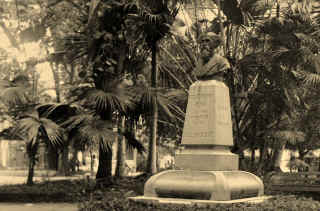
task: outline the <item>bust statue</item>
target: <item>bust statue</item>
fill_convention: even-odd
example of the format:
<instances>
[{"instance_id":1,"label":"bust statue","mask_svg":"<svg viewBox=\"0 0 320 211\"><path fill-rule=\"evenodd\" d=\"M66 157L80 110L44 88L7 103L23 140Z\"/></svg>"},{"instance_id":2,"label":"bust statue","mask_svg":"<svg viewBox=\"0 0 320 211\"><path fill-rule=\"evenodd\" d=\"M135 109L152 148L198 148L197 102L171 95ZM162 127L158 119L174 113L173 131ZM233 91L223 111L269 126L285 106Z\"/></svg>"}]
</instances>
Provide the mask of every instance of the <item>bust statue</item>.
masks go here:
<instances>
[{"instance_id":1,"label":"bust statue","mask_svg":"<svg viewBox=\"0 0 320 211\"><path fill-rule=\"evenodd\" d=\"M230 65L227 59L217 54L216 50L222 43L221 37L216 34L212 32L208 32L208 33L203 34L199 37L200 51L201 54L196 67L195 74L197 76L198 80L217 80L223 82L224 82L224 75L226 72L230 67Z\"/></svg>"}]
</instances>

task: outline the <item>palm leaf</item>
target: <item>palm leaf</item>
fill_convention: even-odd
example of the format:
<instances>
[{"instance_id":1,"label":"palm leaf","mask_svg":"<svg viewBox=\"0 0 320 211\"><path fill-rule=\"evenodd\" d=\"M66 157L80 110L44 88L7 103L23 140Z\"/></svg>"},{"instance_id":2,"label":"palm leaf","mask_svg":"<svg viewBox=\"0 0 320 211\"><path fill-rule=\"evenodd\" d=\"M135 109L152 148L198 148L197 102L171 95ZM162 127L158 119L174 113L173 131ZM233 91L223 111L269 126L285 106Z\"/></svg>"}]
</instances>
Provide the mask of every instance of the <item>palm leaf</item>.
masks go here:
<instances>
[{"instance_id":1,"label":"palm leaf","mask_svg":"<svg viewBox=\"0 0 320 211\"><path fill-rule=\"evenodd\" d=\"M40 116L43 117L50 119L57 123L65 121L67 118L74 115L78 112L83 109L79 106L75 104L57 103L50 103L48 104L41 104L36 106L35 109L38 111Z\"/></svg>"},{"instance_id":2,"label":"palm leaf","mask_svg":"<svg viewBox=\"0 0 320 211\"><path fill-rule=\"evenodd\" d=\"M74 128L78 128L84 126L82 125L90 124L90 121L91 123L93 117L93 113L85 112L75 115L70 117L65 121L62 123L61 124L62 127L66 127L68 131L69 130L72 130Z\"/></svg>"},{"instance_id":3,"label":"palm leaf","mask_svg":"<svg viewBox=\"0 0 320 211\"><path fill-rule=\"evenodd\" d=\"M297 78L302 80L305 85L310 86L318 86L320 83L320 75L317 73L309 73L301 71L294 71L294 74Z\"/></svg>"},{"instance_id":4,"label":"palm leaf","mask_svg":"<svg viewBox=\"0 0 320 211\"><path fill-rule=\"evenodd\" d=\"M28 131L33 128L37 128L40 127L41 122L40 122L38 113L37 112L33 112L31 113L26 115L26 117L18 121L19 127L22 131Z\"/></svg>"},{"instance_id":5,"label":"palm leaf","mask_svg":"<svg viewBox=\"0 0 320 211\"><path fill-rule=\"evenodd\" d=\"M79 133L75 136L81 139L79 140L90 145L91 144L93 143L98 144L102 144L104 150L108 150L111 147L114 140L115 134L113 131L113 126L111 121L103 120L102 120L97 116L91 114L86 113L82 114L76 115L70 118L61 125L66 126L69 131L73 129L75 129L75 133Z\"/></svg>"},{"instance_id":6,"label":"palm leaf","mask_svg":"<svg viewBox=\"0 0 320 211\"><path fill-rule=\"evenodd\" d=\"M84 107L88 107L95 110L100 113L118 111L125 114L128 109L133 107L133 104L127 90L131 90L126 88L118 89L112 85L113 88L110 87L110 91L105 91L91 87L85 86L83 87L79 87L72 90L71 95L76 96L76 99L73 100L73 102L77 102L77 101L82 103Z\"/></svg>"},{"instance_id":7,"label":"palm leaf","mask_svg":"<svg viewBox=\"0 0 320 211\"><path fill-rule=\"evenodd\" d=\"M44 133L50 142L50 144L56 147L59 146L61 146L63 142L63 130L61 127L51 120L46 118L40 118L40 120L42 123L42 128Z\"/></svg>"},{"instance_id":8,"label":"palm leaf","mask_svg":"<svg viewBox=\"0 0 320 211\"><path fill-rule=\"evenodd\" d=\"M17 129L19 130L18 132L22 134L27 134L26 138L25 136L25 141L30 144L31 147L33 147L36 142L36 141L39 137L41 123L32 117L28 117L30 118L26 118L19 120Z\"/></svg>"},{"instance_id":9,"label":"palm leaf","mask_svg":"<svg viewBox=\"0 0 320 211\"><path fill-rule=\"evenodd\" d=\"M136 104L136 108L134 111L136 116L143 115L147 115L151 113L153 107L153 103L156 99L159 107L160 116L167 118L171 120L175 120L175 116L171 111L170 107L174 104L174 102L169 100L166 94L168 90L164 88L139 87L133 87L132 90L135 93L140 96Z\"/></svg>"},{"instance_id":10,"label":"palm leaf","mask_svg":"<svg viewBox=\"0 0 320 211\"><path fill-rule=\"evenodd\" d=\"M104 150L109 151L107 150L111 149L116 136L112 129L112 126L109 121L100 120L95 118L93 118L90 125L87 124L78 129L80 136L86 139L87 140L91 143L98 143L102 144Z\"/></svg>"},{"instance_id":11,"label":"palm leaf","mask_svg":"<svg viewBox=\"0 0 320 211\"><path fill-rule=\"evenodd\" d=\"M92 102L93 104L99 112L109 111L114 111L118 110L122 113L126 113L127 109L133 106L132 105L132 104L129 97L118 93L106 92L101 90L93 89L95 90L91 90L88 94L88 102Z\"/></svg>"}]
</instances>

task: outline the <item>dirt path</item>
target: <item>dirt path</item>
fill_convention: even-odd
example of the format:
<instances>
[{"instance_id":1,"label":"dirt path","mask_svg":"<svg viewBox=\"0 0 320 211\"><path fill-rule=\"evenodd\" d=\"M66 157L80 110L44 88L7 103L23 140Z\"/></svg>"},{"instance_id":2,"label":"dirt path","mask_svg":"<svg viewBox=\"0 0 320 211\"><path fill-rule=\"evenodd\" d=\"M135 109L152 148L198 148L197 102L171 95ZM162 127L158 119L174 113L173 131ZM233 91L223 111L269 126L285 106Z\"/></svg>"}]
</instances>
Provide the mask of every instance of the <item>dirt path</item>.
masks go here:
<instances>
[{"instance_id":1,"label":"dirt path","mask_svg":"<svg viewBox=\"0 0 320 211\"><path fill-rule=\"evenodd\" d=\"M9 185L22 184L26 183L26 181L27 177L17 176L0 176L0 185ZM49 182L50 181L61 180L69 179L68 180L82 179L84 177L80 176L65 177L61 176L57 176L53 177L49 177ZM37 182L39 182L47 180L48 178L42 177L34 177L34 181Z\"/></svg>"},{"instance_id":2,"label":"dirt path","mask_svg":"<svg viewBox=\"0 0 320 211\"><path fill-rule=\"evenodd\" d=\"M0 203L0 211L78 211L77 206L76 204L58 203L39 203L35 204L13 203Z\"/></svg>"}]
</instances>

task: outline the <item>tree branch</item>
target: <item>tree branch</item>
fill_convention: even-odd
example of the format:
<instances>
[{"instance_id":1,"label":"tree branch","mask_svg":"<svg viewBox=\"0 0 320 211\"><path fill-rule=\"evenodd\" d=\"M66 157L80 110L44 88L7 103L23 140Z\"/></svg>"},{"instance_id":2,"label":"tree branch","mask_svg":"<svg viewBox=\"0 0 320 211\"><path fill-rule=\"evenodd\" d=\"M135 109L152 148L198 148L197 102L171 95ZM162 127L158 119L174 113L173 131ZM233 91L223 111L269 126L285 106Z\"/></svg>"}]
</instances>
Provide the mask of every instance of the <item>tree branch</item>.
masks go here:
<instances>
[{"instance_id":1,"label":"tree branch","mask_svg":"<svg viewBox=\"0 0 320 211\"><path fill-rule=\"evenodd\" d=\"M54 2L47 5L48 8L55 6L60 3L64 1L65 0L58 0Z\"/></svg>"},{"instance_id":2,"label":"tree branch","mask_svg":"<svg viewBox=\"0 0 320 211\"><path fill-rule=\"evenodd\" d=\"M2 21L0 21L0 26L3 30L5 34L8 38L12 46L18 49L20 49L20 48L17 41L6 26L4 22Z\"/></svg>"}]
</instances>

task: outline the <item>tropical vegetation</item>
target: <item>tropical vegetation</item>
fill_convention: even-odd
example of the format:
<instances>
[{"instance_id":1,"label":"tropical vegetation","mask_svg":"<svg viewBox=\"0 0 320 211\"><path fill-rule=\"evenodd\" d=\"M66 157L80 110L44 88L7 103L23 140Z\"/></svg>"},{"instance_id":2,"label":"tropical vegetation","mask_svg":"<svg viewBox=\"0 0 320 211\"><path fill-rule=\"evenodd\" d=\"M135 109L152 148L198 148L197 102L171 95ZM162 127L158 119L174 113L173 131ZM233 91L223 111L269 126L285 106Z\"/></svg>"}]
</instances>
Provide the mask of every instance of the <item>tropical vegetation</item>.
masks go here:
<instances>
[{"instance_id":1,"label":"tropical vegetation","mask_svg":"<svg viewBox=\"0 0 320 211\"><path fill-rule=\"evenodd\" d=\"M60 0L45 1L41 0L23 1L13 0L0 2L0 26L10 45L0 48L0 96L2 121L10 119L11 125L5 133L17 136L25 142L29 163L29 172L27 183L31 185L40 145L52 152L53 157L59 157L58 171L66 176L70 174L70 162L75 159L78 151L95 151L99 153L96 181L103 186L112 186L115 180L125 175L125 156L127 148L137 150L145 160L144 172L152 175L159 171L160 148L168 148L173 152L181 143L189 86L197 80L193 72L199 56L198 36L208 31L217 33L225 41L219 52L232 64L225 78L230 90L234 144L232 151L240 156L240 169L254 172L262 176L271 171L281 171L280 163L284 149L297 150L301 164L307 155L319 148L319 103L318 97L319 75L319 4L311 0L283 2L279 1L251 0L233 1L217 0L210 1L172 0L157 1L153 0L76 0L72 1ZM50 88L40 81L43 74L36 69L45 63L51 72L54 82ZM32 45L40 46L41 51L33 57L28 49ZM112 158L118 158L114 177L112 173ZM198 15L206 10L211 12L212 17ZM117 156L111 155L116 142ZM183 13L191 18L184 20ZM251 158L245 158L248 151ZM50 91L54 93L53 97L49 95ZM70 149L73 155L69 158ZM296 161L288 166L296 165Z\"/></svg>"}]
</instances>

